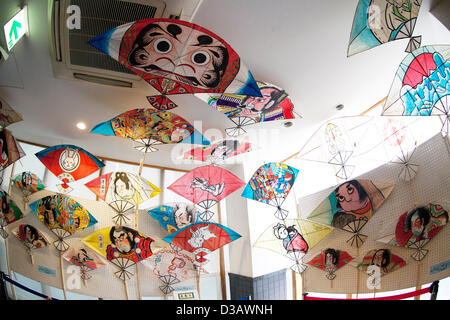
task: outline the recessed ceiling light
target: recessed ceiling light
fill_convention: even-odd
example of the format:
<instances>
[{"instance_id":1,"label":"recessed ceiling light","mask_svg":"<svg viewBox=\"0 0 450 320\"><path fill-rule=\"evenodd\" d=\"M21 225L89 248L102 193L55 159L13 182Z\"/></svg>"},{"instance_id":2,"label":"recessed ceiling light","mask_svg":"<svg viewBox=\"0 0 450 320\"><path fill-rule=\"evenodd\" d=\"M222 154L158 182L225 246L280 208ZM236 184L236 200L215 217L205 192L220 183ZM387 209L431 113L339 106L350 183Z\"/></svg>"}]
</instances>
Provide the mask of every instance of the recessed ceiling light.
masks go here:
<instances>
[{"instance_id":1,"label":"recessed ceiling light","mask_svg":"<svg viewBox=\"0 0 450 320\"><path fill-rule=\"evenodd\" d=\"M83 130L87 129L86 128L86 124L83 122L78 122L76 125L78 129Z\"/></svg>"},{"instance_id":2,"label":"recessed ceiling light","mask_svg":"<svg viewBox=\"0 0 450 320\"><path fill-rule=\"evenodd\" d=\"M289 121L286 122L285 121L283 125L288 128L289 126L290 128L293 124L293 122Z\"/></svg>"}]
</instances>

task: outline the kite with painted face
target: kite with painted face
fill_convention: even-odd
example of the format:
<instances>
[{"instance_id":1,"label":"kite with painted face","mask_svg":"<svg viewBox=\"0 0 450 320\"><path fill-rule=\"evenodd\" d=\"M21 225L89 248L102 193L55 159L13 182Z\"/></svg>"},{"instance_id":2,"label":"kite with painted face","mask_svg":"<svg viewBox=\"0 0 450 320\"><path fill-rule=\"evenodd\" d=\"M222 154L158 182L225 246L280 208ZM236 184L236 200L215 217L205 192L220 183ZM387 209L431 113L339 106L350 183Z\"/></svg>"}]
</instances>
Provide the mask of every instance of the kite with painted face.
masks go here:
<instances>
[{"instance_id":1,"label":"kite with painted face","mask_svg":"<svg viewBox=\"0 0 450 320\"><path fill-rule=\"evenodd\" d=\"M0 235L5 239L9 236L5 229L6 226L22 218L23 214L22 212L7 193L0 189Z\"/></svg>"},{"instance_id":2,"label":"kite with painted face","mask_svg":"<svg viewBox=\"0 0 450 320\"><path fill-rule=\"evenodd\" d=\"M327 248L307 263L308 264L326 272L327 279L331 280L335 279L336 275L335 272L339 269L347 264L354 259L354 258L345 251L340 250L331 248Z\"/></svg>"},{"instance_id":3,"label":"kite with painted face","mask_svg":"<svg viewBox=\"0 0 450 320\"><path fill-rule=\"evenodd\" d=\"M357 266L358 269L366 273L370 272L369 267L371 266L375 266L380 268L380 276L386 275L386 274L394 271L406 265L404 259L397 255L392 253L389 249L383 248L373 249L367 252L364 256L362 260Z\"/></svg>"},{"instance_id":4,"label":"kite with painted face","mask_svg":"<svg viewBox=\"0 0 450 320\"><path fill-rule=\"evenodd\" d=\"M245 95L262 96L249 70L241 61L236 52L222 39L210 31L204 28L186 21L167 19L146 19L132 22L114 28L90 40L90 44L111 57L137 74L164 95L204 93L220 93L224 92ZM167 104L159 104L159 109L168 109Z\"/></svg>"}]
</instances>

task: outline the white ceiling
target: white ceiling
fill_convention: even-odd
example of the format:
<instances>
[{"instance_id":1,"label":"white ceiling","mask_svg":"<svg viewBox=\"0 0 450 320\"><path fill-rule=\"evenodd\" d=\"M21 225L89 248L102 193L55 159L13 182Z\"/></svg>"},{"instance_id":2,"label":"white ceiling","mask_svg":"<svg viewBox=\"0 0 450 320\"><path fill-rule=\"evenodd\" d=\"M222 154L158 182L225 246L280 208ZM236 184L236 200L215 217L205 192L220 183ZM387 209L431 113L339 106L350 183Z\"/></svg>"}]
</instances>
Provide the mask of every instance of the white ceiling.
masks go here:
<instances>
[{"instance_id":1,"label":"white ceiling","mask_svg":"<svg viewBox=\"0 0 450 320\"><path fill-rule=\"evenodd\" d=\"M303 115L289 128L283 127L281 121L259 124L251 130L250 137L260 147L258 161L280 161L297 151L320 123L331 117L358 114L372 106L387 95L397 67L405 55L406 39L386 44L348 58L346 54L353 17L358 0L244 0L203 0L192 21L223 37L237 52L256 78L283 87L290 95L297 113ZM15 47L9 59L0 66L0 95L17 111L23 115L24 121L11 125L10 129L17 138L49 146L62 143L78 145L99 156L138 162L142 155L133 149L129 140L92 134L87 132L96 124L107 120L120 113L136 107L149 107L145 93L139 90L98 85L80 81L55 79L52 72L48 31L47 0L28 2L29 24L29 35ZM179 106L174 111L193 123L197 129L211 133L214 128L222 133L231 123L224 115L214 110L201 100L189 95L171 96ZM428 11L439 1L423 0L415 31L415 35L422 35L422 45L437 44L450 44L450 32ZM158 152L147 155L145 163L172 167L189 168L192 167L171 162L174 145L163 145ZM75 123L84 120L89 128L84 132L77 130ZM2 0L0 8L8 3L21 3L17 0ZM334 107L339 104L345 104L344 110L337 112Z\"/></svg>"}]
</instances>

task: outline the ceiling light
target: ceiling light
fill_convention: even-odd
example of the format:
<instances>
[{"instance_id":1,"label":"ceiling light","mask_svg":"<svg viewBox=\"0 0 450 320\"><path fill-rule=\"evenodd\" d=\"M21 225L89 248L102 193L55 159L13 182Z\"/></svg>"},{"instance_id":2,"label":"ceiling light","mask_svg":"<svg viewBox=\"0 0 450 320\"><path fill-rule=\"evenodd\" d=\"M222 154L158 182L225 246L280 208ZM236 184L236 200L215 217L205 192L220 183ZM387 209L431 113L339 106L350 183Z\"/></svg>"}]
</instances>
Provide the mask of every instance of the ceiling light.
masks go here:
<instances>
[{"instance_id":1,"label":"ceiling light","mask_svg":"<svg viewBox=\"0 0 450 320\"><path fill-rule=\"evenodd\" d=\"M336 106L337 111L338 110L342 110L344 107L344 105L342 104L340 104Z\"/></svg>"},{"instance_id":2,"label":"ceiling light","mask_svg":"<svg viewBox=\"0 0 450 320\"><path fill-rule=\"evenodd\" d=\"M289 121L285 122L284 122L283 126L284 124L284 127L288 127L287 128L292 126L293 124L293 122Z\"/></svg>"},{"instance_id":3,"label":"ceiling light","mask_svg":"<svg viewBox=\"0 0 450 320\"><path fill-rule=\"evenodd\" d=\"M86 124L83 122L78 122L76 125L78 129L83 130L87 129L86 128Z\"/></svg>"}]
</instances>

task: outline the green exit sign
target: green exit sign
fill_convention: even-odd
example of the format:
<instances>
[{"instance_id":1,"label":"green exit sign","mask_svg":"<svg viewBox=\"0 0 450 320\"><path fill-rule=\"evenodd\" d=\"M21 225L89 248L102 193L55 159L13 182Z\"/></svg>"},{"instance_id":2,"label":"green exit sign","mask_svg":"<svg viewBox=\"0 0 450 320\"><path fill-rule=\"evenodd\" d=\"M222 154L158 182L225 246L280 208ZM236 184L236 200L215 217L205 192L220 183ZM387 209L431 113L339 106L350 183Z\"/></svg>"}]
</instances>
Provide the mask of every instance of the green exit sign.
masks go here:
<instances>
[{"instance_id":1,"label":"green exit sign","mask_svg":"<svg viewBox=\"0 0 450 320\"><path fill-rule=\"evenodd\" d=\"M9 51L28 31L27 7L25 7L20 11L10 20L4 26L4 33L7 45Z\"/></svg>"}]
</instances>

